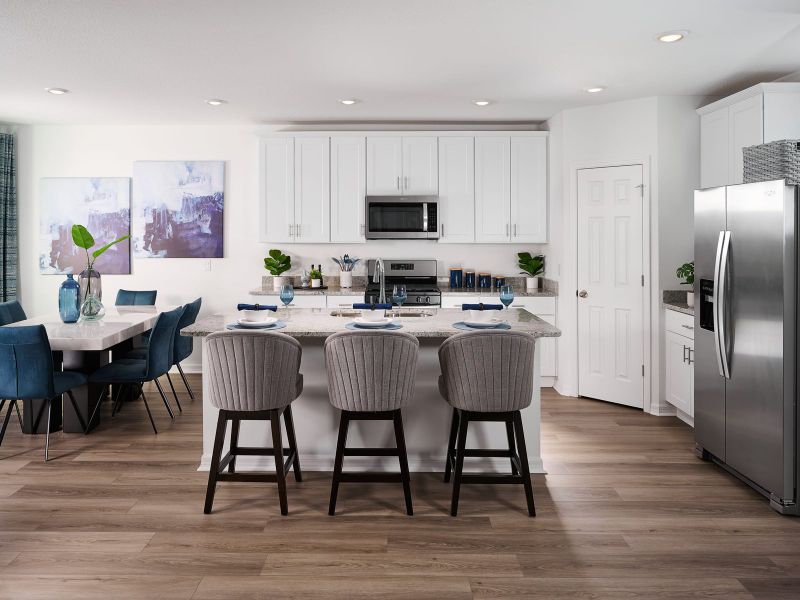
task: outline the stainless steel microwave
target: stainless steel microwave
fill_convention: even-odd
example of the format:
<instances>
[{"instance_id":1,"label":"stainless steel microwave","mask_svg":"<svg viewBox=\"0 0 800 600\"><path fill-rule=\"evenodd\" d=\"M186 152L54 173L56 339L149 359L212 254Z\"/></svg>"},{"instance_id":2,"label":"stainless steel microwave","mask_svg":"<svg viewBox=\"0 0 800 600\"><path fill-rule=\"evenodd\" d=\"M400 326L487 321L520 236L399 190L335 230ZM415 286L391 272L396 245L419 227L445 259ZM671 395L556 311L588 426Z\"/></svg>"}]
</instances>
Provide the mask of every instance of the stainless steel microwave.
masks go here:
<instances>
[{"instance_id":1,"label":"stainless steel microwave","mask_svg":"<svg viewBox=\"0 0 800 600\"><path fill-rule=\"evenodd\" d=\"M438 198L434 196L366 196L366 239L439 239L438 210Z\"/></svg>"}]
</instances>

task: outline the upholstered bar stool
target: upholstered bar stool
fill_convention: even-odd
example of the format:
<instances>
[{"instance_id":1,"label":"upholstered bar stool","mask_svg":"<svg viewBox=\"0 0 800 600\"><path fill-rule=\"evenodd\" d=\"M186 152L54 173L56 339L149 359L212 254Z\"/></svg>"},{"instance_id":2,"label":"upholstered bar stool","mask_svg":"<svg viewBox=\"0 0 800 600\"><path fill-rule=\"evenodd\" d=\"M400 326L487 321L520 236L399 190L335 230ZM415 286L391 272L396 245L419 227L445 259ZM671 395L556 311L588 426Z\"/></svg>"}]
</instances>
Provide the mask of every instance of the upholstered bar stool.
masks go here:
<instances>
[{"instance_id":1,"label":"upholstered bar stool","mask_svg":"<svg viewBox=\"0 0 800 600\"><path fill-rule=\"evenodd\" d=\"M457 515L461 483L502 484L523 484L525 491L529 516L535 516L533 493L520 411L530 405L533 391L533 367L535 343L533 336L519 332L490 330L463 333L449 337L439 348L441 375L439 379L440 393L454 409L449 439L444 481L449 482L452 468L453 480L451 516ZM469 422L496 421L506 423L508 450L488 449L466 449L466 440ZM509 457L512 474L462 474L464 457Z\"/></svg>"},{"instance_id":2,"label":"upholstered bar stool","mask_svg":"<svg viewBox=\"0 0 800 600\"><path fill-rule=\"evenodd\" d=\"M253 331L228 331L211 334L207 337L206 348L208 355L210 401L219 411L204 511L207 515L211 513L217 481L277 482L282 516L288 514L286 476L293 465L296 482L302 479L290 403L302 393L303 378L299 371L302 354L301 344L291 337L277 332ZM270 421L273 448L239 447L238 442L240 423L244 420L257 420ZM241 455L274 456L277 473L236 473L236 457ZM232 421L229 452L221 458L228 421ZM289 448L283 449L280 419L282 414L284 419Z\"/></svg>"},{"instance_id":3,"label":"upholstered bar stool","mask_svg":"<svg viewBox=\"0 0 800 600\"><path fill-rule=\"evenodd\" d=\"M329 514L334 516L340 482L402 482L404 491L407 515L413 515L410 480L401 411L412 399L420 343L414 336L400 332L374 331L344 331L330 336L325 343L325 359L330 401L334 407L341 409L341 414L329 508ZM349 423L353 420L389 420L393 422L397 448L346 448ZM398 456L401 473L343 472L344 456Z\"/></svg>"}]
</instances>

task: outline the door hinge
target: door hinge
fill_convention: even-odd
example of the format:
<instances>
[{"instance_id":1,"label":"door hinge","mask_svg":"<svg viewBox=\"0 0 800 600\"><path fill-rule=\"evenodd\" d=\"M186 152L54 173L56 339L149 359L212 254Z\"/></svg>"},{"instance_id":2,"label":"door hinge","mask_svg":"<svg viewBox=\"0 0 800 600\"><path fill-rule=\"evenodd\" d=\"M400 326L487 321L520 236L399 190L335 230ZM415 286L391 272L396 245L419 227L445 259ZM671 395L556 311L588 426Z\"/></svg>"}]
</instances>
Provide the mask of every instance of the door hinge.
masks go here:
<instances>
[{"instance_id":1,"label":"door hinge","mask_svg":"<svg viewBox=\"0 0 800 600\"><path fill-rule=\"evenodd\" d=\"M644 195L644 184L640 184L634 187L637 188L638 188L640 192L640 195L643 199Z\"/></svg>"},{"instance_id":2,"label":"door hinge","mask_svg":"<svg viewBox=\"0 0 800 600\"><path fill-rule=\"evenodd\" d=\"M645 375L645 366L643 363L641 366L641 371L643 378Z\"/></svg>"},{"instance_id":3,"label":"door hinge","mask_svg":"<svg viewBox=\"0 0 800 600\"><path fill-rule=\"evenodd\" d=\"M641 278L641 286L644 287L645 285L645 277L642 273Z\"/></svg>"}]
</instances>

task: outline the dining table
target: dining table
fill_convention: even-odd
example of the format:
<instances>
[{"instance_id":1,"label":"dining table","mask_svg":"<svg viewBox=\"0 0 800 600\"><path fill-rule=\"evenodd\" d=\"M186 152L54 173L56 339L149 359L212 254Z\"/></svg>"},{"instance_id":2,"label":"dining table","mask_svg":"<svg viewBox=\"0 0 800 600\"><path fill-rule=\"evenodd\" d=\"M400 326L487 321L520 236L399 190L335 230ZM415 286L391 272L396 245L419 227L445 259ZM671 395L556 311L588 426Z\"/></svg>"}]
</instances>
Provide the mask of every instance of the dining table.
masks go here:
<instances>
[{"instance_id":1,"label":"dining table","mask_svg":"<svg viewBox=\"0 0 800 600\"><path fill-rule=\"evenodd\" d=\"M53 356L56 370L80 371L88 375L114 358L121 358L132 349L137 338L153 327L159 314L176 308L171 305L139 305L135 306L107 306L104 317L98 320L80 320L75 323L64 323L57 312L34 317L4 326L11 327L43 325L46 329ZM77 406L86 421L98 403L108 396L108 385L88 383L73 389ZM70 402L53 402L50 422L51 432L61 428L68 433L83 433L83 428ZM23 433L45 433L47 424L39 417L39 412L46 403L35 400L24 400L23 405ZM94 423L87 424L91 428L100 422L99 411ZM38 419L39 425L33 429Z\"/></svg>"}]
</instances>

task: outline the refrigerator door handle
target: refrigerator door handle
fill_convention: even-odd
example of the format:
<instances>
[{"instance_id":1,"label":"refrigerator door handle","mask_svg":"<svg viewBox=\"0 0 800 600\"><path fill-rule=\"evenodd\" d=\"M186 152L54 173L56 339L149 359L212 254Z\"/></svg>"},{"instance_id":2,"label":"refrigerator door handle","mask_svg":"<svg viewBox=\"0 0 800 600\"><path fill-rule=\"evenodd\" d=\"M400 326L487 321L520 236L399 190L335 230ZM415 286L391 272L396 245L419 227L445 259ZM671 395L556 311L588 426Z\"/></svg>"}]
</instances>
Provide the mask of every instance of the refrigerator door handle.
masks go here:
<instances>
[{"instance_id":1,"label":"refrigerator door handle","mask_svg":"<svg viewBox=\"0 0 800 600\"><path fill-rule=\"evenodd\" d=\"M722 250L724 245L725 231L719 231L717 250L714 265L714 286L715 286L713 298L712 311L715 347L718 369L720 376L725 377L725 373L722 361L722 353L720 343L720 326L719 311L720 285L720 266L722 258Z\"/></svg>"},{"instance_id":2,"label":"refrigerator door handle","mask_svg":"<svg viewBox=\"0 0 800 600\"><path fill-rule=\"evenodd\" d=\"M730 379L730 367L728 357L728 333L726 329L726 287L731 231L725 231L724 234L719 271L719 292L715 294L715 298L719 298L717 308L719 327L718 338L723 378Z\"/></svg>"}]
</instances>

